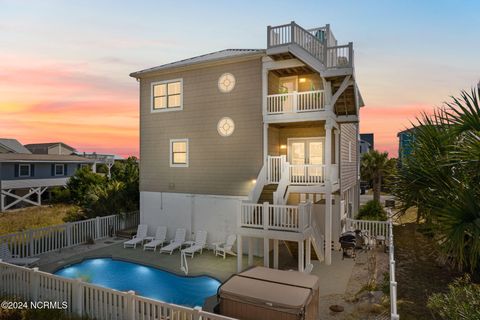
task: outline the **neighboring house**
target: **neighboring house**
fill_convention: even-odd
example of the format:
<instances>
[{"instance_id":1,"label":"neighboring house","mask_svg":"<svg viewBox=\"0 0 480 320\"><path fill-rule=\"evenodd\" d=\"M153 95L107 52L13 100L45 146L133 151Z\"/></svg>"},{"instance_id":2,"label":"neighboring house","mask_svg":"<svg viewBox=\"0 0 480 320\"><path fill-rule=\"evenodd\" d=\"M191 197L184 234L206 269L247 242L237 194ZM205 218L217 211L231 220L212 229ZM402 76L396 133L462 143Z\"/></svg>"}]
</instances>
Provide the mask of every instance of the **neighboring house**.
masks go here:
<instances>
[{"instance_id":1,"label":"neighboring house","mask_svg":"<svg viewBox=\"0 0 480 320\"><path fill-rule=\"evenodd\" d=\"M32 152L30 153L37 154L45 154L66 155L70 155L76 152L75 148L72 147L64 143L60 142L55 142L51 143L45 143L29 144L25 145L26 148Z\"/></svg>"},{"instance_id":2,"label":"neighboring house","mask_svg":"<svg viewBox=\"0 0 480 320\"><path fill-rule=\"evenodd\" d=\"M85 152L75 152L75 154L91 160L93 161L92 170L93 172L97 172L97 164L104 164L107 166L108 172L107 174L109 178L111 176L110 171L116 160L117 161L121 161L125 160L124 158L118 155L112 154L102 154L94 152L89 153Z\"/></svg>"},{"instance_id":3,"label":"neighboring house","mask_svg":"<svg viewBox=\"0 0 480 320\"><path fill-rule=\"evenodd\" d=\"M310 267L310 249L312 244L319 258L331 264L331 250L323 252L324 244L336 243L347 216L353 217L359 207L359 137L358 114L363 102L356 84L352 43L339 46L329 26L306 30L293 23L267 28L267 49L228 49L132 73L140 83L140 174L141 222L149 225L152 233L158 225L167 225L171 233L181 226L192 232L199 230L209 231L209 242L223 241L228 234L237 233L237 251L249 253L249 265L253 260L253 254L264 255L264 265L270 266L268 251L273 247L273 266L278 267L279 241L292 241L298 245L299 271ZM243 255L238 255L240 270Z\"/></svg>"},{"instance_id":4,"label":"neighboring house","mask_svg":"<svg viewBox=\"0 0 480 320\"><path fill-rule=\"evenodd\" d=\"M30 154L31 152L15 139L0 138L0 153L17 153Z\"/></svg>"},{"instance_id":5,"label":"neighboring house","mask_svg":"<svg viewBox=\"0 0 480 320\"><path fill-rule=\"evenodd\" d=\"M360 154L362 154L375 149L374 142L374 134L372 133L361 133L360 136Z\"/></svg>"},{"instance_id":6,"label":"neighboring house","mask_svg":"<svg viewBox=\"0 0 480 320\"><path fill-rule=\"evenodd\" d=\"M412 150L412 146L414 139L415 128L411 128L402 131L397 134L398 140L399 138L398 159L398 165L402 165L403 161L411 154Z\"/></svg>"},{"instance_id":7,"label":"neighboring house","mask_svg":"<svg viewBox=\"0 0 480 320\"><path fill-rule=\"evenodd\" d=\"M20 203L24 204L41 205L42 196L50 187L61 186L65 186L69 177L73 175L77 169L85 165L89 165L94 162L88 159L72 155L38 154L32 154L26 149L17 148L17 151L28 151L26 152L18 152L0 153L0 212L12 208Z\"/></svg>"}]
</instances>

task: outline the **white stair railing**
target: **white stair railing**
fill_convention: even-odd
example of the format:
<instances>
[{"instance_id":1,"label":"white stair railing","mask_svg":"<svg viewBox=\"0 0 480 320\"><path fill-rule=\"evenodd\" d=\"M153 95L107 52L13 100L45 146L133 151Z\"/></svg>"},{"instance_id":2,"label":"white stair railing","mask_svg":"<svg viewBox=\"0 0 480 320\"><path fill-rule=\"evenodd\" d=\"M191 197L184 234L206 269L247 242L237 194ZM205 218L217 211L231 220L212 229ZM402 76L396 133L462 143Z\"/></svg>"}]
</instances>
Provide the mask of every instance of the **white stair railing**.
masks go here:
<instances>
[{"instance_id":1,"label":"white stair railing","mask_svg":"<svg viewBox=\"0 0 480 320\"><path fill-rule=\"evenodd\" d=\"M277 183L280 181L282 172L286 162L286 156L282 155L283 156L268 156L267 159L267 182L270 183Z\"/></svg>"},{"instance_id":2,"label":"white stair railing","mask_svg":"<svg viewBox=\"0 0 480 320\"><path fill-rule=\"evenodd\" d=\"M259 199L264 187L267 183L267 176L268 164L263 166L257 178L254 186L249 194L248 198L250 202L254 203L258 202Z\"/></svg>"}]
</instances>

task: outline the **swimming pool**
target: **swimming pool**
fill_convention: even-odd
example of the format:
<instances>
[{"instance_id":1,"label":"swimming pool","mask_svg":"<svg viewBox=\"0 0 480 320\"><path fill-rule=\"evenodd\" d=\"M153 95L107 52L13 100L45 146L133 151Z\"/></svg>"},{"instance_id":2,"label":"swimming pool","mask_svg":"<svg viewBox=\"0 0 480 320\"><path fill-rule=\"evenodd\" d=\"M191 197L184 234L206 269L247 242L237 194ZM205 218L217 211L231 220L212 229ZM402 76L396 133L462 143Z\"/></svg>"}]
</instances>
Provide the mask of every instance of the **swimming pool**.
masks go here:
<instances>
[{"instance_id":1,"label":"swimming pool","mask_svg":"<svg viewBox=\"0 0 480 320\"><path fill-rule=\"evenodd\" d=\"M172 273L155 268L125 261L117 260L110 258L96 258L84 260L79 263L68 266L58 270L54 274L64 277L77 279L79 278L86 282L122 291L126 291L133 290L138 295L167 302L191 307L198 306L202 306L205 299L210 296L215 295L220 284L218 280L207 276L189 277L179 276Z\"/></svg>"}]
</instances>

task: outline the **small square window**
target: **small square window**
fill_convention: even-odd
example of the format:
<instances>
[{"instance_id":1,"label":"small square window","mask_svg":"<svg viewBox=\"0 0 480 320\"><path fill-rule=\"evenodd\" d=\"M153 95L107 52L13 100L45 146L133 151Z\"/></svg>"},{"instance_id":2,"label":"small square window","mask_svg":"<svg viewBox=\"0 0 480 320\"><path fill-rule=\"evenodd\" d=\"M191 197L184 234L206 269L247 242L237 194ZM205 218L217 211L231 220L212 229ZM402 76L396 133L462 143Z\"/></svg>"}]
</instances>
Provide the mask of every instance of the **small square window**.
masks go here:
<instances>
[{"instance_id":1,"label":"small square window","mask_svg":"<svg viewBox=\"0 0 480 320\"><path fill-rule=\"evenodd\" d=\"M182 105L182 79L177 79L173 80L170 80L152 83L152 112L181 110L183 106Z\"/></svg>"},{"instance_id":2,"label":"small square window","mask_svg":"<svg viewBox=\"0 0 480 320\"><path fill-rule=\"evenodd\" d=\"M188 167L188 139L174 139L170 140L170 166L173 167Z\"/></svg>"},{"instance_id":3,"label":"small square window","mask_svg":"<svg viewBox=\"0 0 480 320\"><path fill-rule=\"evenodd\" d=\"M64 165L62 164L55 164L55 176L64 176Z\"/></svg>"},{"instance_id":4,"label":"small square window","mask_svg":"<svg viewBox=\"0 0 480 320\"><path fill-rule=\"evenodd\" d=\"M30 177L31 173L31 168L30 164L20 164L19 167L19 177Z\"/></svg>"}]
</instances>

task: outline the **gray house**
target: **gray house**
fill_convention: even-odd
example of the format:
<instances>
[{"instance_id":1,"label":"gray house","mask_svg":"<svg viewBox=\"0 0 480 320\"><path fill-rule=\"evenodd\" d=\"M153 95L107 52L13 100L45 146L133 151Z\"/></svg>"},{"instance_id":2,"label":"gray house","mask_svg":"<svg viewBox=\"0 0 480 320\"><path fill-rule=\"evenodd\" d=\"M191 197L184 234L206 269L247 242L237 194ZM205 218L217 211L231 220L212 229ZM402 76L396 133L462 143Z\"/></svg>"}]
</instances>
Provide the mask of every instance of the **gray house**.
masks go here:
<instances>
[{"instance_id":1,"label":"gray house","mask_svg":"<svg viewBox=\"0 0 480 320\"><path fill-rule=\"evenodd\" d=\"M25 203L35 205L41 205L42 194L51 187L60 186L65 186L68 180L75 172L79 168L86 165L90 165L93 161L85 158L73 155L49 154L33 154L26 149L20 148L21 144L14 140L18 143L9 142L9 149L17 152L0 153L0 211L4 211L21 203ZM0 147L4 148L4 143ZM3 141L7 139L0 139Z\"/></svg>"},{"instance_id":2,"label":"gray house","mask_svg":"<svg viewBox=\"0 0 480 320\"><path fill-rule=\"evenodd\" d=\"M249 264L253 263L253 255L263 255L265 266L270 266L268 251L273 250L273 267L278 267L279 246L286 242L298 251L299 270L310 269L311 244L320 258L331 264L330 242L335 245L348 216L352 217L358 210L359 196L359 124L359 110L363 103L355 78L353 43L338 44L329 25L308 30L292 22L284 25L266 28L266 49L227 49L135 72L130 75L139 81L140 109L140 201L141 224L148 224L151 232L158 226L168 226L169 232L174 232L176 228L185 228L192 233L202 229L208 232L209 242L223 241L230 234L237 234L237 252L248 252ZM238 270L242 269L242 255L238 255Z\"/></svg>"}]
</instances>

